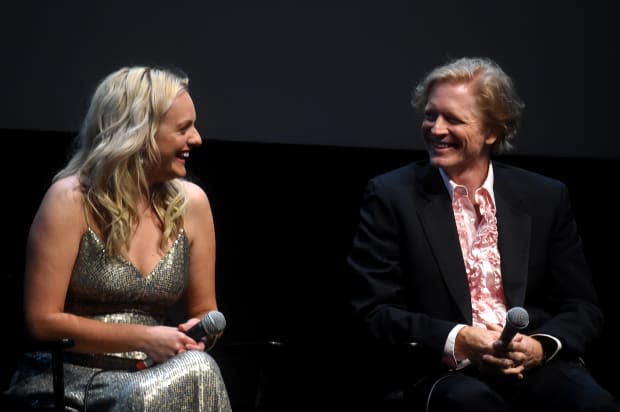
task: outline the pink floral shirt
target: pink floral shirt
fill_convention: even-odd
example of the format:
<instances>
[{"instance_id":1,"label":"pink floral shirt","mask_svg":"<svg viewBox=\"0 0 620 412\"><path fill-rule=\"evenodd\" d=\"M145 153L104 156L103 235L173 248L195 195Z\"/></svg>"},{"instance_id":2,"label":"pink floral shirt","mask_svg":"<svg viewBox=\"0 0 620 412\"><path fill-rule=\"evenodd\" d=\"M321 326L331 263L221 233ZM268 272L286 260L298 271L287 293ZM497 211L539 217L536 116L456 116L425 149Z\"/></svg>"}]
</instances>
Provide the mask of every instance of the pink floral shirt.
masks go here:
<instances>
[{"instance_id":1,"label":"pink floral shirt","mask_svg":"<svg viewBox=\"0 0 620 412\"><path fill-rule=\"evenodd\" d=\"M500 266L500 257L497 244L498 238L494 199L492 193L493 178L492 167L490 167L488 176L482 187L478 188L474 195L475 206L469 199L466 187L457 184L449 179L449 186L452 190L452 205L468 280L472 307L473 325L483 327L487 322L504 326L506 313L506 305ZM477 213L475 205L479 208Z\"/></svg>"}]
</instances>

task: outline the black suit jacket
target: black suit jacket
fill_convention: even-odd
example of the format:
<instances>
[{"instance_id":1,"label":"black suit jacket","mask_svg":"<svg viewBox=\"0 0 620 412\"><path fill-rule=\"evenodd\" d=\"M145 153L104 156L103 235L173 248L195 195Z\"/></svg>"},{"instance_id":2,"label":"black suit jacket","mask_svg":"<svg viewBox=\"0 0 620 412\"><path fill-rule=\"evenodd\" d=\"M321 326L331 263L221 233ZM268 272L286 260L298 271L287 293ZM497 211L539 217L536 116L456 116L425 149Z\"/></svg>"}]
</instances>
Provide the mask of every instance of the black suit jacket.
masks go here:
<instances>
[{"instance_id":1,"label":"black suit jacket","mask_svg":"<svg viewBox=\"0 0 620 412\"><path fill-rule=\"evenodd\" d=\"M347 261L353 276L351 303L364 328L375 341L389 344L416 342L428 367L439 367L444 345L451 329L458 323L471 324L472 320L469 289L449 194L437 169L424 161L410 164L369 180L361 204L360 223ZM590 343L600 335L603 320L571 208L568 191L562 182L494 161L494 194L496 203L502 276L508 308L521 305L529 312L530 322L525 334L543 333L557 337L563 344L562 354L582 355Z\"/></svg>"}]
</instances>

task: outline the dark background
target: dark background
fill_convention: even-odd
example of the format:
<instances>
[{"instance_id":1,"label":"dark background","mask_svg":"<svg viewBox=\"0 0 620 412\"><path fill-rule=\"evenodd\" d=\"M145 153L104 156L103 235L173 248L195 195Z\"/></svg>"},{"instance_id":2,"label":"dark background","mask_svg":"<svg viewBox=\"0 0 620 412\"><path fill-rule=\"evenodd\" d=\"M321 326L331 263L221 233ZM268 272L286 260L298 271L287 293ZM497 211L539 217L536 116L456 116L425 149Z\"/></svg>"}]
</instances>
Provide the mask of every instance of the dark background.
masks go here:
<instances>
[{"instance_id":1,"label":"dark background","mask_svg":"<svg viewBox=\"0 0 620 412\"><path fill-rule=\"evenodd\" d=\"M215 355L222 369L235 411L252 411L258 384L266 378L265 393L267 411L319 410L329 404L341 411L387 410L368 408L368 398L380 396L392 376L375 374L376 361L386 353L362 346L353 330L347 307L348 288L344 265L358 217L358 209L364 184L371 176L427 156L421 151L411 150L232 141L211 139L193 153L188 165L194 179L205 188L212 204L217 238L217 289L219 309L226 315L227 325L223 339L215 348ZM613 217L617 207L605 194L616 171L618 160L511 155L500 160L563 180L569 188L577 220L607 323L601 340L592 348L586 359L597 379L620 397L620 385L614 377L620 314L617 309L617 242L613 241L620 227ZM5 213L4 227L8 236L4 248L4 287L0 288L0 313L8 314L4 326L10 335L4 349L7 354L0 363L0 377L6 385L21 346L18 332L22 329L20 296L25 238L31 220L52 174L62 163L73 133L0 130L0 138L8 144L8 153L19 153L21 147L37 140L37 149L48 155L21 169L4 164ZM259 342L276 341L284 344L284 349L266 350Z\"/></svg>"},{"instance_id":2,"label":"dark background","mask_svg":"<svg viewBox=\"0 0 620 412\"><path fill-rule=\"evenodd\" d=\"M435 2L395 1L124 1L27 1L3 6L0 16L3 91L0 103L0 137L5 146L3 163L6 245L3 250L6 284L0 297L2 313L9 313L8 331L21 329L20 297L24 244L30 222L53 173L61 167L95 85L104 75L126 64L153 64L180 67L188 73L204 143L187 165L211 198L217 233L217 271L218 303L228 322L222 345L271 339L286 342L286 350L275 358L269 398L283 410L301 410L303 406L341 405L340 410L356 410L350 405L362 403L378 376L369 376L372 353L360 353L349 329L346 305L347 288L343 267L355 226L363 186L369 177L425 156L409 100L412 86L430 69L451 56L482 55L494 58L514 79L527 108L515 152L502 160L563 180L568 184L586 250L608 322L602 339L587 361L599 380L619 396L620 388L611 376L620 319L614 305L618 224L612 196L620 157L620 142L614 120L618 110L611 62L618 54L609 1L452 1ZM243 410L255 401L253 389L262 366L240 357L217 352L236 410ZM14 359L9 355L0 366L5 383ZM19 352L19 340L10 340L8 353Z\"/></svg>"},{"instance_id":3,"label":"dark background","mask_svg":"<svg viewBox=\"0 0 620 412\"><path fill-rule=\"evenodd\" d=\"M452 0L436 1L392 0L242 0L170 1L156 0L62 1L30 0L4 4L0 16L3 86L0 107L0 128L63 131L77 130L93 87L107 73L125 65L142 64L170 65L184 69L190 76L193 96L198 109L200 129L205 137L227 140L417 149L422 149L409 103L411 87L430 69L450 57L482 55L496 59L513 78L527 106L518 154L614 158L620 157L620 144L610 119L617 111L609 108L613 80L610 63L618 56L617 30L609 0L547 2L543 1Z\"/></svg>"}]
</instances>

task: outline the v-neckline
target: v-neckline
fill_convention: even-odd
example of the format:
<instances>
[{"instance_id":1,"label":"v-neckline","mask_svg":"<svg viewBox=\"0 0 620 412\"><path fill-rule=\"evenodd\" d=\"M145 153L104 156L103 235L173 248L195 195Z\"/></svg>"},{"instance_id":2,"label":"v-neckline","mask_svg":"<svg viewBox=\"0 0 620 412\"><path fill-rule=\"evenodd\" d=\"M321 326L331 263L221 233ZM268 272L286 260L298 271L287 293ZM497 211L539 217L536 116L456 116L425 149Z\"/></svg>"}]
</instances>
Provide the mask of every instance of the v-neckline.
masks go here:
<instances>
[{"instance_id":1,"label":"v-neckline","mask_svg":"<svg viewBox=\"0 0 620 412\"><path fill-rule=\"evenodd\" d=\"M154 266L152 270L149 273L145 274L137 268L137 266L126 257L121 254L114 257L124 264L129 267L138 275L143 279L147 279L151 277L159 268L162 264L169 256L175 248L184 233L184 229L181 229L177 237L168 249ZM105 246L102 240L93 229L89 227L88 231L95 239L100 246L102 250L105 250Z\"/></svg>"}]
</instances>

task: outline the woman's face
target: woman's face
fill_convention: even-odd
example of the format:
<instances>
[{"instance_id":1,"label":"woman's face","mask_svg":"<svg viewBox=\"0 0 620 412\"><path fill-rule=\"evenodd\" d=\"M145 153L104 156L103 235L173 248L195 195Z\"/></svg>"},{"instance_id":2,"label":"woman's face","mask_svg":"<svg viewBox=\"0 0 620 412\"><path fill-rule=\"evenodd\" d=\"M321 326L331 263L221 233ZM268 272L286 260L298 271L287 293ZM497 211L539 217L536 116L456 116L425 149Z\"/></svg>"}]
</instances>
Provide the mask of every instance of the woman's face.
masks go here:
<instances>
[{"instance_id":1,"label":"woman's face","mask_svg":"<svg viewBox=\"0 0 620 412\"><path fill-rule=\"evenodd\" d=\"M155 139L160 151L160 163L149 174L149 181L152 183L160 182L179 177L184 177L187 173L185 165L190 152L193 147L201 145L202 141L201 137L195 126L196 116L195 108L189 93L184 91L177 96L168 110L164 115L161 120Z\"/></svg>"}]
</instances>

